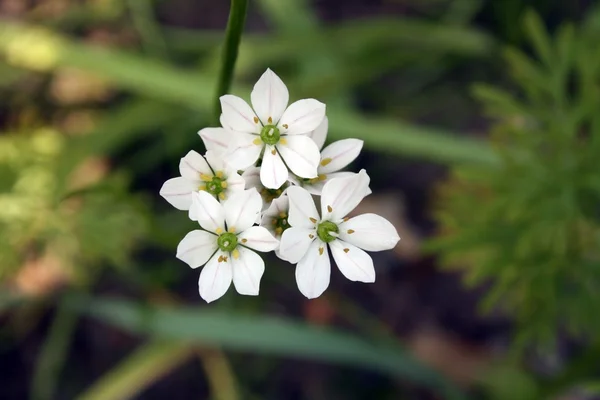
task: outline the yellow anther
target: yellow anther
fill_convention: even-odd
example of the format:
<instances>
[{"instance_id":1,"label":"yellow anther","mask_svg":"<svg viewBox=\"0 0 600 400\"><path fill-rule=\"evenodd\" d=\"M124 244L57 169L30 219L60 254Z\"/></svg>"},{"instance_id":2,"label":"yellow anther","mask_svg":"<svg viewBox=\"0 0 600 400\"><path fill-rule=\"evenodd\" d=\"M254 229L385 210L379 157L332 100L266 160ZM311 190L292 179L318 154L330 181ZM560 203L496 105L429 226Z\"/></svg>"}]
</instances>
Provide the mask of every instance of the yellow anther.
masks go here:
<instances>
[{"instance_id":1,"label":"yellow anther","mask_svg":"<svg viewBox=\"0 0 600 400\"><path fill-rule=\"evenodd\" d=\"M245 238L241 239L242 244L243 243L246 243L248 240Z\"/></svg>"},{"instance_id":2,"label":"yellow anther","mask_svg":"<svg viewBox=\"0 0 600 400\"><path fill-rule=\"evenodd\" d=\"M346 217L342 219L344 220L342 221L347 222L350 218L349 217Z\"/></svg>"},{"instance_id":3,"label":"yellow anther","mask_svg":"<svg viewBox=\"0 0 600 400\"><path fill-rule=\"evenodd\" d=\"M234 249L231 254L232 255L234 259L238 259L240 255L239 251L238 249Z\"/></svg>"},{"instance_id":4,"label":"yellow anther","mask_svg":"<svg viewBox=\"0 0 600 400\"><path fill-rule=\"evenodd\" d=\"M215 231L215 233L219 235L223 233L224 232L223 228L218 227Z\"/></svg>"},{"instance_id":5,"label":"yellow anther","mask_svg":"<svg viewBox=\"0 0 600 400\"><path fill-rule=\"evenodd\" d=\"M276 151L274 148L271 152L272 155L276 155Z\"/></svg>"},{"instance_id":6,"label":"yellow anther","mask_svg":"<svg viewBox=\"0 0 600 400\"><path fill-rule=\"evenodd\" d=\"M206 185L200 185L199 187L198 185L198 190L201 191L205 191L206 189Z\"/></svg>"},{"instance_id":7,"label":"yellow anther","mask_svg":"<svg viewBox=\"0 0 600 400\"><path fill-rule=\"evenodd\" d=\"M325 166L329 164L332 160L332 158L326 158L322 160L320 164L322 165L320 166Z\"/></svg>"},{"instance_id":8,"label":"yellow anther","mask_svg":"<svg viewBox=\"0 0 600 400\"><path fill-rule=\"evenodd\" d=\"M219 178L223 178L224 174L223 171L217 171L215 174L215 176Z\"/></svg>"},{"instance_id":9,"label":"yellow anther","mask_svg":"<svg viewBox=\"0 0 600 400\"><path fill-rule=\"evenodd\" d=\"M272 124L273 120L272 117L268 117L268 124Z\"/></svg>"},{"instance_id":10,"label":"yellow anther","mask_svg":"<svg viewBox=\"0 0 600 400\"><path fill-rule=\"evenodd\" d=\"M349 251L349 248L345 248L342 250L346 253L350 252Z\"/></svg>"},{"instance_id":11,"label":"yellow anther","mask_svg":"<svg viewBox=\"0 0 600 400\"><path fill-rule=\"evenodd\" d=\"M227 262L227 256L221 256L223 255L219 256L218 260L219 264L221 262Z\"/></svg>"},{"instance_id":12,"label":"yellow anther","mask_svg":"<svg viewBox=\"0 0 600 400\"><path fill-rule=\"evenodd\" d=\"M226 198L226 197L225 193L222 192L218 194L219 199L221 200L225 200Z\"/></svg>"},{"instance_id":13,"label":"yellow anther","mask_svg":"<svg viewBox=\"0 0 600 400\"><path fill-rule=\"evenodd\" d=\"M287 216L288 215L284 212L281 212L279 215L280 218L286 218Z\"/></svg>"},{"instance_id":14,"label":"yellow anther","mask_svg":"<svg viewBox=\"0 0 600 400\"><path fill-rule=\"evenodd\" d=\"M279 143L283 145L287 145L287 140L284 138L280 138Z\"/></svg>"},{"instance_id":15,"label":"yellow anther","mask_svg":"<svg viewBox=\"0 0 600 400\"><path fill-rule=\"evenodd\" d=\"M282 128L288 129L288 125L286 124L281 125L284 127Z\"/></svg>"},{"instance_id":16,"label":"yellow anther","mask_svg":"<svg viewBox=\"0 0 600 400\"><path fill-rule=\"evenodd\" d=\"M256 124L260 123L259 122L258 116L257 118L256 115L253 119Z\"/></svg>"},{"instance_id":17,"label":"yellow anther","mask_svg":"<svg viewBox=\"0 0 600 400\"><path fill-rule=\"evenodd\" d=\"M281 227L277 227L275 230L275 232L279 235L281 235L283 231L283 228Z\"/></svg>"},{"instance_id":18,"label":"yellow anther","mask_svg":"<svg viewBox=\"0 0 600 400\"><path fill-rule=\"evenodd\" d=\"M319 255L323 255L324 251L324 248L323 247L319 247Z\"/></svg>"},{"instance_id":19,"label":"yellow anther","mask_svg":"<svg viewBox=\"0 0 600 400\"><path fill-rule=\"evenodd\" d=\"M324 174L320 174L317 179L320 181L322 181L326 179L327 177L328 176Z\"/></svg>"},{"instance_id":20,"label":"yellow anther","mask_svg":"<svg viewBox=\"0 0 600 400\"><path fill-rule=\"evenodd\" d=\"M222 181L221 184L221 188L223 188L223 189L227 188L228 185L226 181Z\"/></svg>"},{"instance_id":21,"label":"yellow anther","mask_svg":"<svg viewBox=\"0 0 600 400\"><path fill-rule=\"evenodd\" d=\"M309 219L312 223L316 223L317 221L315 218L311 217L309 217Z\"/></svg>"},{"instance_id":22,"label":"yellow anther","mask_svg":"<svg viewBox=\"0 0 600 400\"><path fill-rule=\"evenodd\" d=\"M201 173L200 176L201 180L205 182L210 182L212 181L212 177L209 175Z\"/></svg>"},{"instance_id":23,"label":"yellow anther","mask_svg":"<svg viewBox=\"0 0 600 400\"><path fill-rule=\"evenodd\" d=\"M262 143L263 143L261 139L257 137L257 139L256 137L253 141L253 144L258 145L262 145Z\"/></svg>"},{"instance_id":24,"label":"yellow anther","mask_svg":"<svg viewBox=\"0 0 600 400\"><path fill-rule=\"evenodd\" d=\"M228 228L228 232L233 233L235 233L236 229L233 225L232 227L230 227Z\"/></svg>"},{"instance_id":25,"label":"yellow anther","mask_svg":"<svg viewBox=\"0 0 600 400\"><path fill-rule=\"evenodd\" d=\"M310 234L308 235L310 239L314 239L315 236L312 234Z\"/></svg>"},{"instance_id":26,"label":"yellow anther","mask_svg":"<svg viewBox=\"0 0 600 400\"><path fill-rule=\"evenodd\" d=\"M275 225L279 222L278 221L277 219L273 219L272 222L273 225Z\"/></svg>"},{"instance_id":27,"label":"yellow anther","mask_svg":"<svg viewBox=\"0 0 600 400\"><path fill-rule=\"evenodd\" d=\"M329 205L327 205L327 208L328 212L332 213L331 212L333 211L331 206Z\"/></svg>"},{"instance_id":28,"label":"yellow anther","mask_svg":"<svg viewBox=\"0 0 600 400\"><path fill-rule=\"evenodd\" d=\"M226 262L228 261L228 257L227 256L223 256L223 261Z\"/></svg>"},{"instance_id":29,"label":"yellow anther","mask_svg":"<svg viewBox=\"0 0 600 400\"><path fill-rule=\"evenodd\" d=\"M350 229L346 231L348 232L346 233L351 234L355 232L355 231L351 229Z\"/></svg>"}]
</instances>

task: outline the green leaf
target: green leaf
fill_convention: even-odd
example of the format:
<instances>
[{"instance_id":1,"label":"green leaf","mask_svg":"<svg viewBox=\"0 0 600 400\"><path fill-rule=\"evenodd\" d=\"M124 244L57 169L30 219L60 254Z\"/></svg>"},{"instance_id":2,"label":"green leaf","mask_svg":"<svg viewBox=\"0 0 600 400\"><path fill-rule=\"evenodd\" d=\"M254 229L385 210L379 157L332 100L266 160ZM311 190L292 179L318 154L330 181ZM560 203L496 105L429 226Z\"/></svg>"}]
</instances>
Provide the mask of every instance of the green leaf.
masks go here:
<instances>
[{"instance_id":1,"label":"green leaf","mask_svg":"<svg viewBox=\"0 0 600 400\"><path fill-rule=\"evenodd\" d=\"M525 15L524 22L526 31L530 38L534 47L534 49L539 58L550 68L553 64L554 60L551 43L551 40L545 27L541 19L538 14L531 10L529 10Z\"/></svg>"},{"instance_id":2,"label":"green leaf","mask_svg":"<svg viewBox=\"0 0 600 400\"><path fill-rule=\"evenodd\" d=\"M263 316L236 315L209 309L184 307L175 309L152 307L125 301L73 296L66 299L75 310L131 332L166 339L198 342L204 345L219 346L225 349L304 358L371 369L399 377L430 387L439 393L446 399L460 399L464 398L460 392L436 373L416 361L398 346L372 343L354 335L340 331L319 327L315 327L282 318Z\"/></svg>"}]
</instances>

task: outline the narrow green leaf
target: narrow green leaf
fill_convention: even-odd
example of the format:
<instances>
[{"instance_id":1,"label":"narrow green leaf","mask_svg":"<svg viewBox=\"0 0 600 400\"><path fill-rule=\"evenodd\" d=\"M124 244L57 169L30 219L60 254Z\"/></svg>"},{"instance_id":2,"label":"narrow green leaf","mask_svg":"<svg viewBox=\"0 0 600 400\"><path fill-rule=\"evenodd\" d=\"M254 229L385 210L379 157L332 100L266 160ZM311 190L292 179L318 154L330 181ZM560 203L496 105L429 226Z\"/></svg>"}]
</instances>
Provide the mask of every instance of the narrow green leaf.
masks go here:
<instances>
[{"instance_id":1,"label":"narrow green leaf","mask_svg":"<svg viewBox=\"0 0 600 400\"><path fill-rule=\"evenodd\" d=\"M441 394L444 399L459 399L464 398L460 392L436 373L419 363L407 354L400 347L372 343L351 334L321 327L314 327L278 317L238 315L203 308L183 308L171 309L146 306L125 301L102 299L85 298L75 296L68 299L69 304L76 310L131 332L167 339L187 341L197 341L205 345L219 346L225 349L305 358L372 369L406 379L430 387Z\"/></svg>"},{"instance_id":2,"label":"narrow green leaf","mask_svg":"<svg viewBox=\"0 0 600 400\"><path fill-rule=\"evenodd\" d=\"M539 58L545 63L547 67L552 67L554 60L552 49L551 40L540 16L532 10L529 10L525 15L524 22L527 33L532 42L535 51Z\"/></svg>"},{"instance_id":3,"label":"narrow green leaf","mask_svg":"<svg viewBox=\"0 0 600 400\"><path fill-rule=\"evenodd\" d=\"M121 363L110 371L78 397L77 400L118 400L132 398L153 383L159 378L167 374L194 354L194 350L190 343L154 340L137 349Z\"/></svg>"}]
</instances>

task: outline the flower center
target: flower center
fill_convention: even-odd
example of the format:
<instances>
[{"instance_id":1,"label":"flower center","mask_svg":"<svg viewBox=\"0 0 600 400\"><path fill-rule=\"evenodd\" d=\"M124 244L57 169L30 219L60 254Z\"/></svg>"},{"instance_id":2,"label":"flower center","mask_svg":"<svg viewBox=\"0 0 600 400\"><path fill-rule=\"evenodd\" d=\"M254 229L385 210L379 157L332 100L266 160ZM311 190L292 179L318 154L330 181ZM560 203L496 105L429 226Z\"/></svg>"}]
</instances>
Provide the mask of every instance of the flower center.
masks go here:
<instances>
[{"instance_id":1,"label":"flower center","mask_svg":"<svg viewBox=\"0 0 600 400\"><path fill-rule=\"evenodd\" d=\"M215 196L217 196L222 192L225 190L226 183L224 186L223 182L224 184L226 180L224 177L213 176L211 179L206 181L204 185L204 190L211 194Z\"/></svg>"},{"instance_id":2,"label":"flower center","mask_svg":"<svg viewBox=\"0 0 600 400\"><path fill-rule=\"evenodd\" d=\"M289 225L288 221L288 217L287 213L283 212L273 219L272 223L275 231L278 236L281 236L284 231L291 226Z\"/></svg>"},{"instance_id":3,"label":"flower center","mask_svg":"<svg viewBox=\"0 0 600 400\"><path fill-rule=\"evenodd\" d=\"M280 197L283 192L289 185L289 183L285 182L281 187L277 189L273 189L263 188L260 192L261 195L265 203L270 203L275 199L279 197Z\"/></svg>"},{"instance_id":4,"label":"flower center","mask_svg":"<svg viewBox=\"0 0 600 400\"><path fill-rule=\"evenodd\" d=\"M260 135L261 140L265 143L269 145L274 145L278 143L280 139L280 132L278 128L276 126L272 125L265 125L262 129Z\"/></svg>"},{"instance_id":5,"label":"flower center","mask_svg":"<svg viewBox=\"0 0 600 400\"><path fill-rule=\"evenodd\" d=\"M339 230L338 226L334 223L330 221L324 221L318 224L317 231L317 235L323 242L327 243L331 242L336 239L338 234Z\"/></svg>"},{"instance_id":6,"label":"flower center","mask_svg":"<svg viewBox=\"0 0 600 400\"><path fill-rule=\"evenodd\" d=\"M234 233L226 232L227 233L223 233L217 238L217 243L220 249L224 252L232 252L236 247L238 243L238 241L237 237Z\"/></svg>"},{"instance_id":7,"label":"flower center","mask_svg":"<svg viewBox=\"0 0 600 400\"><path fill-rule=\"evenodd\" d=\"M320 174L315 178L300 178L300 179L303 184L307 184L312 185L318 182L323 181L327 179L327 175L325 174Z\"/></svg>"}]
</instances>

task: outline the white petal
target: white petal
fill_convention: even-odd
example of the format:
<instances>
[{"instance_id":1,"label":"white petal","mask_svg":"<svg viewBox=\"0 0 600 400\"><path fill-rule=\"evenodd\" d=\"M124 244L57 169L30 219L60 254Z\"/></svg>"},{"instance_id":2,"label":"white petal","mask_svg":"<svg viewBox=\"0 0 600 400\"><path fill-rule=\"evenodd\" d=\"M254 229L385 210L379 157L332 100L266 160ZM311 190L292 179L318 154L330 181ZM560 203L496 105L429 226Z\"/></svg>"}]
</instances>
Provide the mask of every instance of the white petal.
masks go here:
<instances>
[{"instance_id":1,"label":"white petal","mask_svg":"<svg viewBox=\"0 0 600 400\"><path fill-rule=\"evenodd\" d=\"M224 230L225 213L222 205L210 194L204 191L193 193L193 202L189 214L191 220L198 221L201 227L208 231L216 233L217 229Z\"/></svg>"},{"instance_id":2,"label":"white petal","mask_svg":"<svg viewBox=\"0 0 600 400\"><path fill-rule=\"evenodd\" d=\"M358 156L363 146L363 141L358 139L343 139L330 144L321 153L321 158L318 170L319 174L326 174L338 171L345 167L355 160Z\"/></svg>"},{"instance_id":3,"label":"white petal","mask_svg":"<svg viewBox=\"0 0 600 400\"><path fill-rule=\"evenodd\" d=\"M325 117L326 105L314 99L304 99L292 103L286 110L277 125L281 132L290 135L303 134L307 134L317 128L321 123Z\"/></svg>"},{"instance_id":4,"label":"white petal","mask_svg":"<svg viewBox=\"0 0 600 400\"><path fill-rule=\"evenodd\" d=\"M238 236L238 243L242 245L261 252L268 252L274 250L279 246L279 242L266 228L259 226L253 226L240 233Z\"/></svg>"},{"instance_id":5,"label":"white petal","mask_svg":"<svg viewBox=\"0 0 600 400\"><path fill-rule=\"evenodd\" d=\"M212 171L204 158L197 152L192 150L187 153L180 161L179 168L181 176L192 182L200 182L200 174L213 175Z\"/></svg>"},{"instance_id":6,"label":"white petal","mask_svg":"<svg viewBox=\"0 0 600 400\"><path fill-rule=\"evenodd\" d=\"M223 171L225 168L225 163L224 161L225 153L220 152L213 150L208 150L205 154L205 158L208 164L212 171L211 175L218 171Z\"/></svg>"},{"instance_id":7,"label":"white petal","mask_svg":"<svg viewBox=\"0 0 600 400\"><path fill-rule=\"evenodd\" d=\"M393 249L400 239L399 235L394 227L387 219L375 214L368 213L354 217L339 225L340 233L340 239L346 241L367 251L380 251Z\"/></svg>"},{"instance_id":8,"label":"white petal","mask_svg":"<svg viewBox=\"0 0 600 400\"><path fill-rule=\"evenodd\" d=\"M199 131L198 133L202 140L205 146L206 150L211 150L216 151L221 153L226 151L228 147L228 143L232 133L223 128L219 127L217 128L205 128Z\"/></svg>"},{"instance_id":9,"label":"white petal","mask_svg":"<svg viewBox=\"0 0 600 400\"><path fill-rule=\"evenodd\" d=\"M225 215L225 219L227 223L227 228L229 231L242 232L252 226L257 220L262 208L262 198L254 188L240 192L236 192L228 198L224 204Z\"/></svg>"},{"instance_id":10,"label":"white petal","mask_svg":"<svg viewBox=\"0 0 600 400\"><path fill-rule=\"evenodd\" d=\"M278 189L287 181L288 175L288 171L280 156L277 152L274 146L267 145L263 157L260 173L261 182L266 188L273 189Z\"/></svg>"},{"instance_id":11,"label":"white petal","mask_svg":"<svg viewBox=\"0 0 600 400\"><path fill-rule=\"evenodd\" d=\"M265 264L261 257L253 251L242 247L238 247L239 255L237 259L233 257L230 258L233 269L233 282L238 293L244 295L258 295L259 291L260 281L265 269Z\"/></svg>"},{"instance_id":12,"label":"white petal","mask_svg":"<svg viewBox=\"0 0 600 400\"><path fill-rule=\"evenodd\" d=\"M315 204L311 195L303 188L296 186L291 186L286 191L289 201L289 208L288 223L293 227L300 227L314 229L316 226L316 222L320 220Z\"/></svg>"},{"instance_id":13,"label":"white petal","mask_svg":"<svg viewBox=\"0 0 600 400\"><path fill-rule=\"evenodd\" d=\"M196 268L205 264L217 250L217 236L208 232L200 230L195 230L190 232L182 239L177 248L177 252L176 257L187 264L192 268Z\"/></svg>"},{"instance_id":14,"label":"white petal","mask_svg":"<svg viewBox=\"0 0 600 400\"><path fill-rule=\"evenodd\" d=\"M320 157L319 151L317 146L311 138L302 135L289 136L285 135L286 144L278 143L276 147L289 169L298 176L304 178L313 178L317 177L317 169L319 165Z\"/></svg>"},{"instance_id":15,"label":"white petal","mask_svg":"<svg viewBox=\"0 0 600 400\"><path fill-rule=\"evenodd\" d=\"M295 274L298 287L301 293L308 298L311 299L318 297L327 289L330 279L330 262L328 254L327 245L319 240L315 240L310 246L306 254L297 265Z\"/></svg>"},{"instance_id":16,"label":"white petal","mask_svg":"<svg viewBox=\"0 0 600 400\"><path fill-rule=\"evenodd\" d=\"M227 179L226 178L227 185L226 192L226 198L229 198L233 193L244 191L246 183L243 177L235 172L234 170L230 169L225 172Z\"/></svg>"},{"instance_id":17,"label":"white petal","mask_svg":"<svg viewBox=\"0 0 600 400\"><path fill-rule=\"evenodd\" d=\"M319 149L322 149L327 137L328 129L328 118L324 117L320 125L315 129L306 135L311 138L315 143Z\"/></svg>"},{"instance_id":18,"label":"white petal","mask_svg":"<svg viewBox=\"0 0 600 400\"><path fill-rule=\"evenodd\" d=\"M288 89L281 79L271 70L267 69L256 83L251 94L251 102L255 112L264 125L277 123L288 105L289 97ZM267 121L271 118L271 122Z\"/></svg>"},{"instance_id":19,"label":"white petal","mask_svg":"<svg viewBox=\"0 0 600 400\"><path fill-rule=\"evenodd\" d=\"M349 243L344 242L340 240L335 240L329 243L336 264L344 276L349 280L370 283L375 281L375 272L372 258L363 250Z\"/></svg>"},{"instance_id":20,"label":"white petal","mask_svg":"<svg viewBox=\"0 0 600 400\"><path fill-rule=\"evenodd\" d=\"M315 229L290 227L283 232L280 243L279 251L283 259L293 264L299 262L305 255L311 243L315 240L316 234Z\"/></svg>"},{"instance_id":21,"label":"white petal","mask_svg":"<svg viewBox=\"0 0 600 400\"><path fill-rule=\"evenodd\" d=\"M289 200L287 196L287 192L284 192L281 196L277 198L272 201L269 207L263 214L263 218L262 220L264 224L270 223L273 218L278 218L281 213L288 213L289 207Z\"/></svg>"},{"instance_id":22,"label":"white petal","mask_svg":"<svg viewBox=\"0 0 600 400\"><path fill-rule=\"evenodd\" d=\"M247 168L256 163L264 146L264 145L261 141L258 145L254 141L259 137L256 135L241 133L232 134L232 139L229 147L224 156L225 162L232 168L238 170Z\"/></svg>"},{"instance_id":23,"label":"white petal","mask_svg":"<svg viewBox=\"0 0 600 400\"><path fill-rule=\"evenodd\" d=\"M209 303L223 296L228 289L232 281L232 268L229 256L221 251L217 251L202 270L199 279L199 291L200 295L205 301ZM227 257L227 261L218 261L220 257L223 260L223 257Z\"/></svg>"},{"instance_id":24,"label":"white petal","mask_svg":"<svg viewBox=\"0 0 600 400\"><path fill-rule=\"evenodd\" d=\"M366 195L370 179L365 170L361 170L358 174L350 177L333 179L326 183L321 194L321 207L323 220L330 219L338 221L343 218L355 208Z\"/></svg>"},{"instance_id":25,"label":"white petal","mask_svg":"<svg viewBox=\"0 0 600 400\"><path fill-rule=\"evenodd\" d=\"M242 177L245 181L245 189L256 188L260 192L264 188L260 181L260 167L250 166L242 173Z\"/></svg>"},{"instance_id":26,"label":"white petal","mask_svg":"<svg viewBox=\"0 0 600 400\"><path fill-rule=\"evenodd\" d=\"M260 133L260 123L255 119L256 115L252 109L244 100L239 97L231 95L225 95L220 97L220 101L222 109L222 119L226 128L230 128L236 131L248 133Z\"/></svg>"},{"instance_id":27,"label":"white petal","mask_svg":"<svg viewBox=\"0 0 600 400\"><path fill-rule=\"evenodd\" d=\"M356 175L356 173L350 172L332 172L334 173L320 175L319 180L313 183L304 183L303 186L309 193L320 196L322 192L324 185L329 181L336 178L350 177Z\"/></svg>"},{"instance_id":28,"label":"white petal","mask_svg":"<svg viewBox=\"0 0 600 400\"><path fill-rule=\"evenodd\" d=\"M180 210L188 210L192 203L192 193L198 189L198 185L182 177L178 177L167 180L160 189L159 194L168 201L171 205Z\"/></svg>"}]
</instances>

